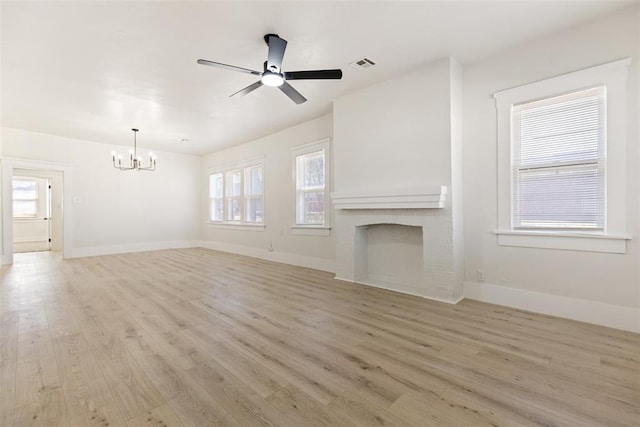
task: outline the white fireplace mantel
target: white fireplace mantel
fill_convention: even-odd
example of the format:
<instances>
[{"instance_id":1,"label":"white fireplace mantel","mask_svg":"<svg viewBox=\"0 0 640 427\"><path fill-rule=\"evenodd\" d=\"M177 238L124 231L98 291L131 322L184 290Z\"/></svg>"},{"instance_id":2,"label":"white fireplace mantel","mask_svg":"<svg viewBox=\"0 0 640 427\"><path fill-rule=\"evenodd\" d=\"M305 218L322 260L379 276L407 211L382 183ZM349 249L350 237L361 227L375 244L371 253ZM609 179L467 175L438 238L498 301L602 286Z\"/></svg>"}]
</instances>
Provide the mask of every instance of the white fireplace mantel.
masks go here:
<instances>
[{"instance_id":1,"label":"white fireplace mantel","mask_svg":"<svg viewBox=\"0 0 640 427\"><path fill-rule=\"evenodd\" d=\"M412 190L384 191L350 192L335 192L331 194L332 201L336 209L426 209L443 208L447 193L447 186L433 186Z\"/></svg>"}]
</instances>

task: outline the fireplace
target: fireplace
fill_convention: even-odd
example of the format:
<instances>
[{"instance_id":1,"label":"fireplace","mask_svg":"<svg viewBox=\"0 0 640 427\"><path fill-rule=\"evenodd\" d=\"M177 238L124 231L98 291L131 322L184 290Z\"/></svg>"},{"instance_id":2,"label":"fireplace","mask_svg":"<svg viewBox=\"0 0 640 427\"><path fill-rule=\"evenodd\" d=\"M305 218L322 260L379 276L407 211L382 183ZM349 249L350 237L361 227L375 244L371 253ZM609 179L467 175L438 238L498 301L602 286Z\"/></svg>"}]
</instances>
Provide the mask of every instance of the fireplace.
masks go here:
<instances>
[{"instance_id":1,"label":"fireplace","mask_svg":"<svg viewBox=\"0 0 640 427\"><path fill-rule=\"evenodd\" d=\"M419 191L370 194L333 194L332 198L336 209L336 278L447 302L455 303L462 298L462 281L461 260L455 259L458 251L454 250L453 223L451 209L446 206L445 200L447 188L439 186Z\"/></svg>"},{"instance_id":2,"label":"fireplace","mask_svg":"<svg viewBox=\"0 0 640 427\"><path fill-rule=\"evenodd\" d=\"M414 294L419 293L423 277L423 231L422 227L397 224L373 224L357 226L355 230L354 251L356 255L354 276L356 282L376 286L395 289L400 291Z\"/></svg>"}]
</instances>

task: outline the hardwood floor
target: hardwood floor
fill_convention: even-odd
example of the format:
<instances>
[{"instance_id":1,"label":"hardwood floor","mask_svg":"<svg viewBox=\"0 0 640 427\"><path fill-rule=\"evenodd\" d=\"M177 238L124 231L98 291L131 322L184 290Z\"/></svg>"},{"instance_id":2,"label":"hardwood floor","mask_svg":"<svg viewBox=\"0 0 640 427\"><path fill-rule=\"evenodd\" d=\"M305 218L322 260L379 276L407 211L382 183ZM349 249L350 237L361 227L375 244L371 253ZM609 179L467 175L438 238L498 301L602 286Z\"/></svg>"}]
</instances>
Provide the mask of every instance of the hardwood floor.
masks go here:
<instances>
[{"instance_id":1,"label":"hardwood floor","mask_svg":"<svg viewBox=\"0 0 640 427\"><path fill-rule=\"evenodd\" d=\"M15 265L0 269L0 426L200 426L213 425L348 426L466 426L590 425L599 426L640 426L640 335L471 301L454 306L382 290L333 280L331 274L202 249L185 249L67 260L48 252L17 255Z\"/></svg>"},{"instance_id":2,"label":"hardwood floor","mask_svg":"<svg viewBox=\"0 0 640 427\"><path fill-rule=\"evenodd\" d=\"M39 242L13 242L13 253L21 253L32 252L49 251L50 249L50 243L45 241Z\"/></svg>"}]
</instances>

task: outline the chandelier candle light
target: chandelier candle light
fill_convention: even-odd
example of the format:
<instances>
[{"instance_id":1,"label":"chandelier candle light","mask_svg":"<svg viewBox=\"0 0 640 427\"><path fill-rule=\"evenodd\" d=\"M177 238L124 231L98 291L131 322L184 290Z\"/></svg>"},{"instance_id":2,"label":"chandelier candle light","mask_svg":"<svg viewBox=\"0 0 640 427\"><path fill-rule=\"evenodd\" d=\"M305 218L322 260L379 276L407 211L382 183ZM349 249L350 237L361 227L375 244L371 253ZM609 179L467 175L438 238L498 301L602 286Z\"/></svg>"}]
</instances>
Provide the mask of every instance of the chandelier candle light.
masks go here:
<instances>
[{"instance_id":1,"label":"chandelier candle light","mask_svg":"<svg viewBox=\"0 0 640 427\"><path fill-rule=\"evenodd\" d=\"M132 130L134 133L134 149L129 151L129 157L130 161L129 166L122 166L122 160L123 156L118 154L114 151L112 151L112 157L113 165L116 169L125 170L148 171L155 171L157 158L152 152L149 152L149 166L145 167L142 167L142 157L137 155L137 141L136 136L139 129L132 128Z\"/></svg>"}]
</instances>

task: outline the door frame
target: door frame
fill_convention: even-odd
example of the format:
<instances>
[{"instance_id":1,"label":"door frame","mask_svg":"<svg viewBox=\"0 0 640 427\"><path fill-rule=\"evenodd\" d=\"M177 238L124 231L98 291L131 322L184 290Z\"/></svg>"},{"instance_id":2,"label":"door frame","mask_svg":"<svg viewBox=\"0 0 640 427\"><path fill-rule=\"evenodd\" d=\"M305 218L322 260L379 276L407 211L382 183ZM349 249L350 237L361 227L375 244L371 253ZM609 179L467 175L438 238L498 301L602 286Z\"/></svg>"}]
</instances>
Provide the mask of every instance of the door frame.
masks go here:
<instances>
[{"instance_id":1,"label":"door frame","mask_svg":"<svg viewBox=\"0 0 640 427\"><path fill-rule=\"evenodd\" d=\"M63 259L72 258L72 250L71 246L72 238L72 220L71 222L72 211L71 207L72 201L71 189L72 175L72 167L70 164L50 162L26 159L4 158L0 158L0 164L2 168L2 179L1 183L2 191L2 248L1 265L8 265L13 263L13 213L12 190L12 181L15 169L24 169L42 172L61 172L63 184Z\"/></svg>"}]
</instances>

